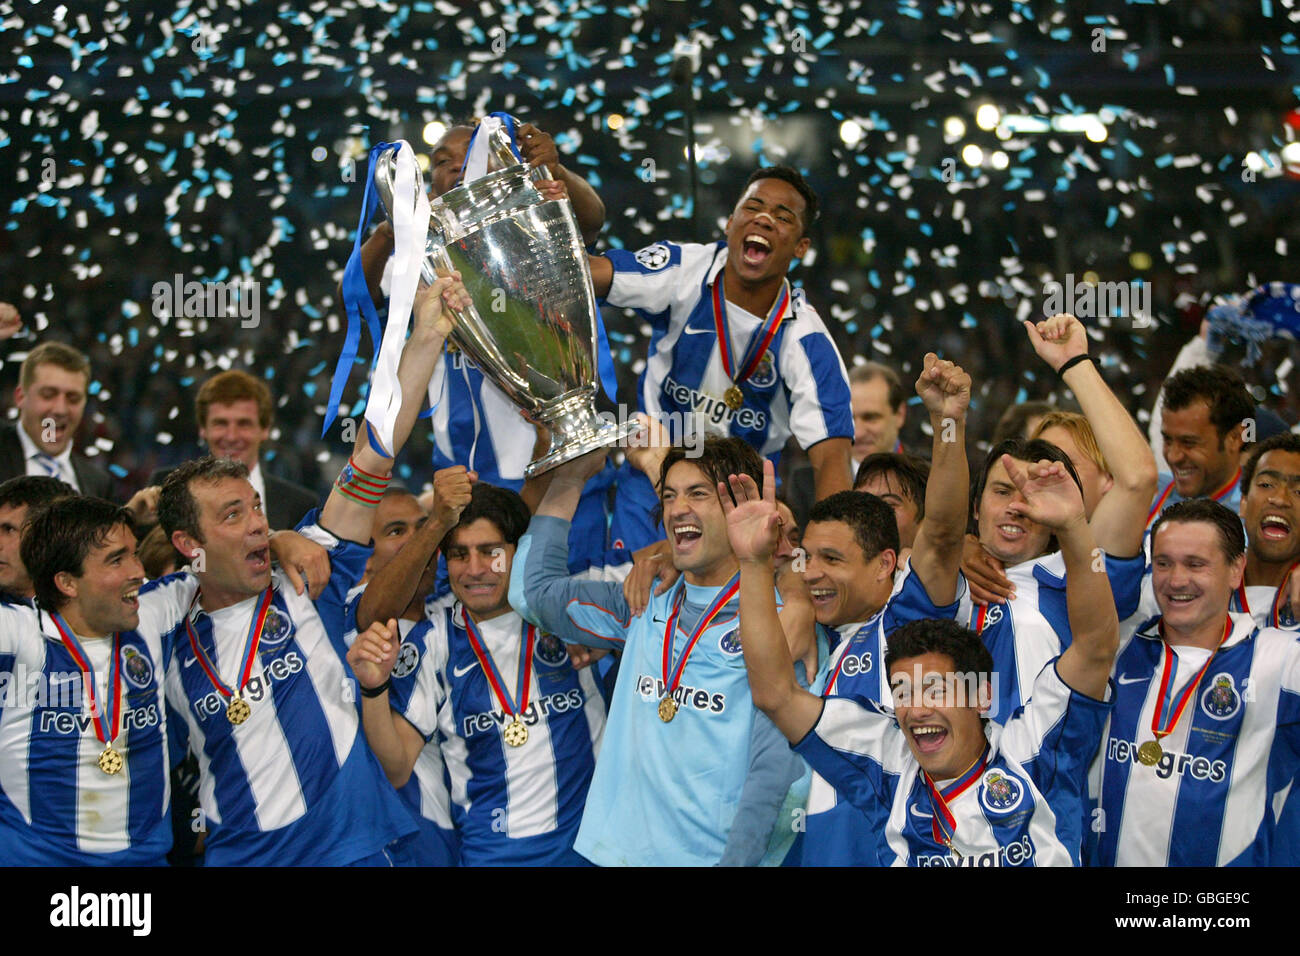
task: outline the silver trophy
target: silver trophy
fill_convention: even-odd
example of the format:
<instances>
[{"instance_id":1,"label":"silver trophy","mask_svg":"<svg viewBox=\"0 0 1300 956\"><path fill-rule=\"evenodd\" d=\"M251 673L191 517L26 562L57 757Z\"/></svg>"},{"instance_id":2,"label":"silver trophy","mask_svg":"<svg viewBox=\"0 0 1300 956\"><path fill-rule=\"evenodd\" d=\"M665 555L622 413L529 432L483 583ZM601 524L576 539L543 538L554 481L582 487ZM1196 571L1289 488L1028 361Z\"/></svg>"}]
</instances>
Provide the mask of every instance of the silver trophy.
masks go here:
<instances>
[{"instance_id":1,"label":"silver trophy","mask_svg":"<svg viewBox=\"0 0 1300 956\"><path fill-rule=\"evenodd\" d=\"M530 478L596 449L618 443L638 431L635 420L616 425L597 416L594 400L599 384L597 368L597 307L587 256L570 202L544 199L532 183L547 174L517 161L504 130L499 128L490 143L493 164L502 167L432 200L430 234L421 271L426 283L453 270L459 271L472 303L466 310L453 310L452 342L533 421L549 429L550 449L527 466L525 473ZM396 162L393 153L387 153L376 163L375 182L391 221ZM426 189L421 175L415 188Z\"/></svg>"}]
</instances>

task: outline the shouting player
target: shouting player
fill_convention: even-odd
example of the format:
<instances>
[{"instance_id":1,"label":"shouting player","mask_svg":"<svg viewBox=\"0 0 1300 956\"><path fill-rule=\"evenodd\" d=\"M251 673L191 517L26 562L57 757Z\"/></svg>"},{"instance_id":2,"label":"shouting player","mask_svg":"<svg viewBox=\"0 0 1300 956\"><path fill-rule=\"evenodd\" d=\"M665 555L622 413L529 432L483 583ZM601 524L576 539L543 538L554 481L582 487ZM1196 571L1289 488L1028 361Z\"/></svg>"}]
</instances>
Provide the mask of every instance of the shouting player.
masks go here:
<instances>
[{"instance_id":1,"label":"shouting player","mask_svg":"<svg viewBox=\"0 0 1300 956\"><path fill-rule=\"evenodd\" d=\"M361 576L370 553L374 511L387 485L393 458L408 436L450 324L443 314L443 298L463 303L464 288L444 277L423 292L397 371L401 400L389 453L365 430L318 516L304 518L303 532L330 550L334 572L318 600L295 594L271 568L266 555L267 522L244 465L236 460L201 459L181 466L165 481L158 506L160 522L178 550L195 564L199 588L194 607L174 636L178 665L168 673L168 701L186 717L191 746L199 757L201 807L209 829L205 855L213 865L385 865L407 859L398 841L416 827L361 737L353 680L344 663L345 596Z\"/></svg>"}]
</instances>

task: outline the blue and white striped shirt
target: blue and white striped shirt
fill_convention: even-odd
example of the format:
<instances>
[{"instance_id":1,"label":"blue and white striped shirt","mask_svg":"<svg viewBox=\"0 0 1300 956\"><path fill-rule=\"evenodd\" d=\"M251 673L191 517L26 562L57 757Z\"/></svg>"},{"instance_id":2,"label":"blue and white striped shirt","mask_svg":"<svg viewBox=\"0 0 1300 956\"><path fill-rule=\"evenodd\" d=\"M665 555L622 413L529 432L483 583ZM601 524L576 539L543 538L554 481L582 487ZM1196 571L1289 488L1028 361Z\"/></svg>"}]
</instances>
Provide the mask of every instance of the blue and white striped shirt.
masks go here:
<instances>
[{"instance_id":1,"label":"blue and white striped shirt","mask_svg":"<svg viewBox=\"0 0 1300 956\"><path fill-rule=\"evenodd\" d=\"M226 698L218 694L195 655L183 626L175 631L175 662L168 674L167 699L185 717L200 769L200 803L210 831L204 857L211 865L345 865L379 854L387 844L415 830L415 825L358 730L360 717L355 679L344 661L345 596L362 574L372 549L335 538L316 524L313 511L298 530L331 551L331 581L317 601L296 593L279 571L274 572L274 593L244 698L251 705L251 717L236 727L226 718ZM228 685L241 664L250 620L260 596L206 614L196 609L191 621L202 648Z\"/></svg>"},{"instance_id":2,"label":"blue and white striped shirt","mask_svg":"<svg viewBox=\"0 0 1300 956\"><path fill-rule=\"evenodd\" d=\"M884 661L888 635L910 621L938 618L953 619L966 584L961 580L958 600L943 608L935 606L909 562L898 574L892 594L883 608L864 624L840 628L845 637L832 652L825 686L813 686L824 697L840 696L887 705L893 700ZM848 801L839 798L832 784L814 771L810 784L801 864L807 866L877 866L876 842L883 829L884 815L875 820Z\"/></svg>"},{"instance_id":3,"label":"blue and white striped shirt","mask_svg":"<svg viewBox=\"0 0 1300 956\"><path fill-rule=\"evenodd\" d=\"M1045 665L1064 651L1072 641L1068 613L1064 559L1059 551L1013 566L1004 572L1016 588L1016 597L1006 603L977 607L968 593L963 599L956 618L978 633L993 656L995 669L994 704L987 716L1004 724L1023 703L1022 688L1030 688ZM1105 567L1120 621L1130 617L1138 607L1145 556L1123 559L1105 555Z\"/></svg>"},{"instance_id":4,"label":"blue and white striped shirt","mask_svg":"<svg viewBox=\"0 0 1300 956\"><path fill-rule=\"evenodd\" d=\"M1110 705L1075 692L1061 680L1054 665L1043 669L1023 710L1003 726L990 721L984 725L989 751L979 780L947 803L956 823L951 840L962 856L959 860L933 835L935 808L915 757L890 708L845 697L827 698L817 724L794 748L844 795L874 820L887 816L878 853L880 866L1078 866L1088 761L1096 749Z\"/></svg>"},{"instance_id":5,"label":"blue and white striped shirt","mask_svg":"<svg viewBox=\"0 0 1300 956\"><path fill-rule=\"evenodd\" d=\"M529 703L521 716L529 737L521 747L506 745L502 733L511 720L496 699L461 622L459 603L453 603L411 629L402 646L402 674L395 671L390 697L393 707L429 741L421 754L437 747L446 765L452 798L451 814L460 838L462 865L571 865L584 863L572 850L605 725L606 705L592 668L574 671L563 643L553 635L538 633L531 660ZM510 697L515 698L524 621L512 612L476 624Z\"/></svg>"},{"instance_id":6,"label":"blue and white striped shirt","mask_svg":"<svg viewBox=\"0 0 1300 956\"><path fill-rule=\"evenodd\" d=\"M170 810L170 766L172 755L169 750L163 685L171 654L164 637L183 616L198 585L194 577L179 573L141 588L139 628L120 636L121 719L114 747L125 759L121 773L107 776L96 763L105 746L97 737L81 673L48 614L22 605L0 605L0 860L9 865L163 865L172 841ZM109 696L108 675L114 641L110 638L80 640L94 675L96 689Z\"/></svg>"},{"instance_id":7,"label":"blue and white striped shirt","mask_svg":"<svg viewBox=\"0 0 1300 956\"><path fill-rule=\"evenodd\" d=\"M661 419L675 441L680 441L689 416L711 436L731 435L743 438L766 456L778 455L792 434L804 449L830 437L854 438L846 368L824 323L797 288L792 290L791 311L744 387L745 405L734 413L722 399L732 382L725 370L713 314L710 285L726 263L725 241L705 245L659 242L638 251L612 250L607 255L615 270L606 304L636 310L651 323L652 334L638 399L641 410ZM728 302L726 314L737 362L764 319Z\"/></svg>"},{"instance_id":8,"label":"blue and white striped shirt","mask_svg":"<svg viewBox=\"0 0 1300 956\"><path fill-rule=\"evenodd\" d=\"M1276 821L1296 775L1300 742L1300 646L1293 632L1258 628L1248 613L1231 613L1232 630L1211 661L1172 732L1161 739L1162 757L1153 767L1137 762L1138 747L1155 738L1151 722L1161 691L1165 646L1155 617L1139 629L1120 650L1115 665L1115 706L1090 775L1090 793L1098 808L1090 836L1090 863L1109 866L1178 866L1269 865ZM1211 654L1208 648L1174 647L1174 670L1162 703L1162 723L1167 723L1175 702Z\"/></svg>"}]
</instances>

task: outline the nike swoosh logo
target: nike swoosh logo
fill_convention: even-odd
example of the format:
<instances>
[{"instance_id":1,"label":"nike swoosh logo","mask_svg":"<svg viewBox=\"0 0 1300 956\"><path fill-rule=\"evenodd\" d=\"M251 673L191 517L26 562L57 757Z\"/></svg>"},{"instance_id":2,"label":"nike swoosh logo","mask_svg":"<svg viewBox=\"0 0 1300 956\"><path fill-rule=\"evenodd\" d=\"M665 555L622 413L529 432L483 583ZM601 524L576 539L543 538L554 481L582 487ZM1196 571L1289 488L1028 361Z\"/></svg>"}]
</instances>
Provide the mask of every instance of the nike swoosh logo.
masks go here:
<instances>
[{"instance_id":1,"label":"nike swoosh logo","mask_svg":"<svg viewBox=\"0 0 1300 956\"><path fill-rule=\"evenodd\" d=\"M464 668L453 668L453 677L461 677L473 670L478 666L476 662Z\"/></svg>"},{"instance_id":2,"label":"nike swoosh logo","mask_svg":"<svg viewBox=\"0 0 1300 956\"><path fill-rule=\"evenodd\" d=\"M683 334L692 335L709 335L716 334L715 330L705 329L695 329L688 326L683 327Z\"/></svg>"},{"instance_id":3,"label":"nike swoosh logo","mask_svg":"<svg viewBox=\"0 0 1300 956\"><path fill-rule=\"evenodd\" d=\"M1117 678L1117 682L1122 685L1144 682L1151 680L1151 676L1127 678L1126 675L1121 675Z\"/></svg>"},{"instance_id":4,"label":"nike swoosh logo","mask_svg":"<svg viewBox=\"0 0 1300 956\"><path fill-rule=\"evenodd\" d=\"M909 805L909 812L913 815L922 819L932 819L932 814L918 812L917 805Z\"/></svg>"},{"instance_id":5,"label":"nike swoosh logo","mask_svg":"<svg viewBox=\"0 0 1300 956\"><path fill-rule=\"evenodd\" d=\"M183 667L188 668L192 666L196 662L197 658L188 658L183 661Z\"/></svg>"}]
</instances>

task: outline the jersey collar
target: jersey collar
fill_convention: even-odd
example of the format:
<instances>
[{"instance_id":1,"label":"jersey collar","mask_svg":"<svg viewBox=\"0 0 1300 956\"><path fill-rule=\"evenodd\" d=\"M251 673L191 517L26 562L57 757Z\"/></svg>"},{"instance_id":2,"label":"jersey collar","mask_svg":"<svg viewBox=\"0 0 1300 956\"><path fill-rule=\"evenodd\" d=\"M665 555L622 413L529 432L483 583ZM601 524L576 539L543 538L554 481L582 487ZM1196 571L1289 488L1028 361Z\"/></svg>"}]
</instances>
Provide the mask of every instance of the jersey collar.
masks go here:
<instances>
[{"instance_id":1,"label":"jersey collar","mask_svg":"<svg viewBox=\"0 0 1300 956\"><path fill-rule=\"evenodd\" d=\"M1242 643L1251 637L1259 630L1250 614L1243 612L1230 612L1229 616L1233 621L1232 631L1219 647L1220 652ZM1149 620L1136 632L1136 636L1159 643L1164 643L1159 631L1161 616L1157 615Z\"/></svg>"}]
</instances>

